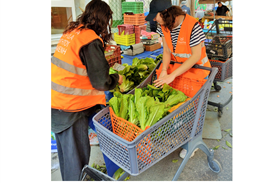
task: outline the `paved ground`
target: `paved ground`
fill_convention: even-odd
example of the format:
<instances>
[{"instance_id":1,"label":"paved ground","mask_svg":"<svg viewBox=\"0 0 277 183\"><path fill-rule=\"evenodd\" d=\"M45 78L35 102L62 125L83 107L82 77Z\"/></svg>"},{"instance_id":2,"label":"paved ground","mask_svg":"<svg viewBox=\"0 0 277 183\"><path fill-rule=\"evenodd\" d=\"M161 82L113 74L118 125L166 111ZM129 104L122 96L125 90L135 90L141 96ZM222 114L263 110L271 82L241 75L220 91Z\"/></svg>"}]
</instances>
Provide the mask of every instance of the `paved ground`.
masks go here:
<instances>
[{"instance_id":1,"label":"paved ground","mask_svg":"<svg viewBox=\"0 0 277 183\"><path fill-rule=\"evenodd\" d=\"M220 162L222 167L222 171L218 174L211 171L208 166L207 157L205 153L200 150L196 151L195 155L189 159L178 180L179 181L232 181L232 149L226 145L226 140L232 144L232 138L227 132L223 131L227 129L232 129L232 101L228 105L224 107L222 116L218 118L222 131L222 138L218 140L207 139L203 139L209 149L219 145L221 146L216 150L215 149L214 158ZM182 160L179 156L179 152L181 151L181 147L175 151L144 172L137 176L131 176L129 181L170 181L174 176L180 165ZM209 97L209 101L225 103L229 98L231 94L228 92L232 92L232 78L218 84L223 88L218 93L212 89ZM91 156L89 164L90 165L94 162L98 164L102 164L104 162L102 154L100 150L99 146L92 146L91 152ZM60 169L54 169L56 170L51 170L52 174L51 179L53 181L57 181L61 180ZM209 106L208 105L207 110L211 113L217 113L214 109L217 107ZM52 165L59 160L52 158ZM176 164L171 161L175 159L179 160ZM56 157L56 154L52 153L52 157ZM217 117L217 115L213 115ZM232 134L232 130L230 131Z\"/></svg>"}]
</instances>

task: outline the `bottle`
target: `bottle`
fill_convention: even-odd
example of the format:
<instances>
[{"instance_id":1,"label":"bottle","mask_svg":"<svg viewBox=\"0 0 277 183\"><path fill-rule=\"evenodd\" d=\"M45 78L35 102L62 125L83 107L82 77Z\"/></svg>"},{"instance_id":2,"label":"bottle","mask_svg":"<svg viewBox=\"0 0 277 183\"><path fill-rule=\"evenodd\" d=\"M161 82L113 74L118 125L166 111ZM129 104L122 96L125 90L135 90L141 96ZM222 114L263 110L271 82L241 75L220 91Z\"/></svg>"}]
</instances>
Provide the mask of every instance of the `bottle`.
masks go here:
<instances>
[{"instance_id":1,"label":"bottle","mask_svg":"<svg viewBox=\"0 0 277 183\"><path fill-rule=\"evenodd\" d=\"M207 18L204 23L204 29L207 29L207 23L208 25Z\"/></svg>"}]
</instances>

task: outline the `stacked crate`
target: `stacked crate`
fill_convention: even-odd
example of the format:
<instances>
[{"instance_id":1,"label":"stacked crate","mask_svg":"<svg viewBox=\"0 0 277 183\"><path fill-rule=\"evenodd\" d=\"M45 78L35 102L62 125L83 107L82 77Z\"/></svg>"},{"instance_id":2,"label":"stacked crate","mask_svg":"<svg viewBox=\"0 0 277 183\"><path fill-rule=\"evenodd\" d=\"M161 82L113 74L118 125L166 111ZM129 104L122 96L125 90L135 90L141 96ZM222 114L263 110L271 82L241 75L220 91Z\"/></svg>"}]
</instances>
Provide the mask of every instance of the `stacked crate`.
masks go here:
<instances>
[{"instance_id":1,"label":"stacked crate","mask_svg":"<svg viewBox=\"0 0 277 183\"><path fill-rule=\"evenodd\" d=\"M158 39L159 39L160 35L154 32L147 32L143 30L141 32L142 37L141 35L141 38L143 39L140 40L143 44L145 46L145 50L148 51L153 51L158 49L161 48L161 44Z\"/></svg>"},{"instance_id":2,"label":"stacked crate","mask_svg":"<svg viewBox=\"0 0 277 183\"><path fill-rule=\"evenodd\" d=\"M126 46L131 46L129 45L140 43L141 30L146 30L146 25L143 25L146 23L145 18L143 11L143 2L122 2L122 11L124 19L124 24L119 26L118 27L118 34L116 33L114 34L115 40L118 44ZM131 26L133 27L133 31L131 31ZM123 30L124 28L124 32L123 34Z\"/></svg>"},{"instance_id":3,"label":"stacked crate","mask_svg":"<svg viewBox=\"0 0 277 183\"><path fill-rule=\"evenodd\" d=\"M118 33L114 33L114 40L115 40L117 44L121 45L128 46L135 44L135 38L134 25L123 24L121 25L116 26L118 27Z\"/></svg>"}]
</instances>

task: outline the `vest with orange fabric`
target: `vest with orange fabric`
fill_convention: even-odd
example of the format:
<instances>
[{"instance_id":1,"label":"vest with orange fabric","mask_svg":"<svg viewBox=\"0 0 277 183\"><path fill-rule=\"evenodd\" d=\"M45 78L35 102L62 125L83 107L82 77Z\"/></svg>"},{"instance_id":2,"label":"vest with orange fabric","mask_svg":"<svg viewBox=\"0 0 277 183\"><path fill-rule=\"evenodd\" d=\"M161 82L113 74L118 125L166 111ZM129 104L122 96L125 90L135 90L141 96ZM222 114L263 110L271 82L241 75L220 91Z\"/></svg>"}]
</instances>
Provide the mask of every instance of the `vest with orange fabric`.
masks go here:
<instances>
[{"instance_id":1,"label":"vest with orange fabric","mask_svg":"<svg viewBox=\"0 0 277 183\"><path fill-rule=\"evenodd\" d=\"M173 46L170 31L163 26L161 26L166 42L171 52L171 60L179 63L169 64L169 67L167 71L168 74L172 73L172 72L182 65L180 63L184 63L192 54L190 46L190 39L192 30L197 20L189 15L187 13L180 29L176 46L175 52L173 52ZM193 97L206 81L206 77L209 75L209 71L201 69L192 68L187 71L179 76L175 78L175 80L171 83L169 85L185 93L188 97ZM201 42L202 47L201 50L201 56L199 60L198 60L196 64L207 67L211 67L210 63L206 54L206 49L204 43L205 42ZM160 75L162 68L162 64L157 71L157 75Z\"/></svg>"},{"instance_id":2,"label":"vest with orange fabric","mask_svg":"<svg viewBox=\"0 0 277 183\"><path fill-rule=\"evenodd\" d=\"M79 55L79 52L82 46L86 45L96 39L100 39L103 44L103 40L92 30L88 29L83 29L82 31L75 29L69 33L63 34L58 44L55 52L51 60L51 108L58 109L62 110L66 112L76 112L84 110L94 106L100 104L106 105L106 103L104 91L99 91L92 87L91 83L87 74L86 66L82 62Z\"/></svg>"}]
</instances>

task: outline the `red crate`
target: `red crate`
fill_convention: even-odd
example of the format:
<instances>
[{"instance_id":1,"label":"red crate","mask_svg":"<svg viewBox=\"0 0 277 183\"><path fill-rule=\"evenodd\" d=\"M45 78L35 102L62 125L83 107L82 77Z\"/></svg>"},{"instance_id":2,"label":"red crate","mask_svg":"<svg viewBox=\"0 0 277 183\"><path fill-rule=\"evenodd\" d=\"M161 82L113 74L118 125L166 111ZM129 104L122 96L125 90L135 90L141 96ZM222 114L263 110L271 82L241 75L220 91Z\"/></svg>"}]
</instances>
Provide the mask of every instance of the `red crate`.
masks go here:
<instances>
[{"instance_id":1,"label":"red crate","mask_svg":"<svg viewBox=\"0 0 277 183\"><path fill-rule=\"evenodd\" d=\"M132 15L124 14L124 24L135 25L144 25L146 23L144 14L143 13L141 14L134 14Z\"/></svg>"},{"instance_id":2,"label":"red crate","mask_svg":"<svg viewBox=\"0 0 277 183\"><path fill-rule=\"evenodd\" d=\"M120 50L120 46L114 45L107 45L107 46L105 50L105 57L108 62L110 67L111 67L116 63L121 64L121 57Z\"/></svg>"},{"instance_id":3,"label":"red crate","mask_svg":"<svg viewBox=\"0 0 277 183\"><path fill-rule=\"evenodd\" d=\"M116 26L118 27L118 35L122 35L121 34L124 30L124 35L128 35L134 33L134 25L124 24Z\"/></svg>"},{"instance_id":4,"label":"red crate","mask_svg":"<svg viewBox=\"0 0 277 183\"><path fill-rule=\"evenodd\" d=\"M146 25L137 25L133 26L135 27L135 36L136 42L135 40L136 44L139 43L140 43L141 30L147 31L146 30Z\"/></svg>"}]
</instances>

